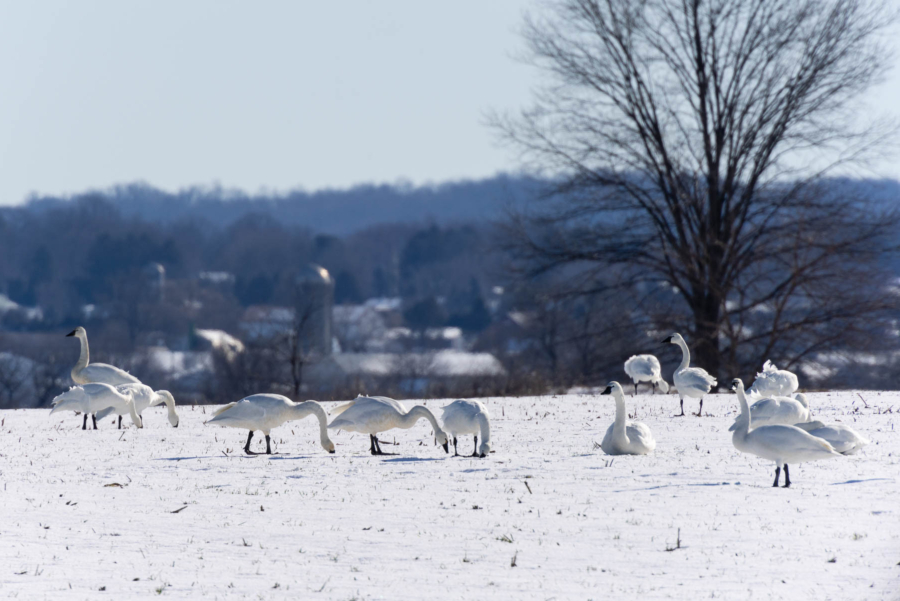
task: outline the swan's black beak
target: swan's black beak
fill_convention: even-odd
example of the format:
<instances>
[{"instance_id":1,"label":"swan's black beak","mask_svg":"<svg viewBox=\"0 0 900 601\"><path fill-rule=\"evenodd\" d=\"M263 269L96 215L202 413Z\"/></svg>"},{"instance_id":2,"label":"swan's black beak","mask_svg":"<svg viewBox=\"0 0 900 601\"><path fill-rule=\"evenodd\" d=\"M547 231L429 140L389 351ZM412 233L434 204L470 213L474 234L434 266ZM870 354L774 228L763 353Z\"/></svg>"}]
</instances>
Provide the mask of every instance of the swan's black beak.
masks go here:
<instances>
[{"instance_id":1,"label":"swan's black beak","mask_svg":"<svg viewBox=\"0 0 900 601\"><path fill-rule=\"evenodd\" d=\"M331 454L335 454L335 450L329 450L331 451L327 451Z\"/></svg>"},{"instance_id":2,"label":"swan's black beak","mask_svg":"<svg viewBox=\"0 0 900 601\"><path fill-rule=\"evenodd\" d=\"M73 330L73 331L66 335L66 337L71 337L76 336L77 331L75 330Z\"/></svg>"},{"instance_id":3,"label":"swan's black beak","mask_svg":"<svg viewBox=\"0 0 900 601\"><path fill-rule=\"evenodd\" d=\"M599 394L603 395L607 395L611 394L612 390L612 389L611 385L609 385Z\"/></svg>"},{"instance_id":4,"label":"swan's black beak","mask_svg":"<svg viewBox=\"0 0 900 601\"><path fill-rule=\"evenodd\" d=\"M445 453L449 453L449 440L447 440L442 446L445 451Z\"/></svg>"},{"instance_id":5,"label":"swan's black beak","mask_svg":"<svg viewBox=\"0 0 900 601\"><path fill-rule=\"evenodd\" d=\"M484 458L487 456L483 453L481 453L480 456L480 458Z\"/></svg>"},{"instance_id":6,"label":"swan's black beak","mask_svg":"<svg viewBox=\"0 0 900 601\"><path fill-rule=\"evenodd\" d=\"M671 335L660 342L663 344L671 343L673 339L673 335L672 337Z\"/></svg>"},{"instance_id":7,"label":"swan's black beak","mask_svg":"<svg viewBox=\"0 0 900 601\"><path fill-rule=\"evenodd\" d=\"M178 428L180 422L178 423L177 423L172 427L177 428Z\"/></svg>"}]
</instances>

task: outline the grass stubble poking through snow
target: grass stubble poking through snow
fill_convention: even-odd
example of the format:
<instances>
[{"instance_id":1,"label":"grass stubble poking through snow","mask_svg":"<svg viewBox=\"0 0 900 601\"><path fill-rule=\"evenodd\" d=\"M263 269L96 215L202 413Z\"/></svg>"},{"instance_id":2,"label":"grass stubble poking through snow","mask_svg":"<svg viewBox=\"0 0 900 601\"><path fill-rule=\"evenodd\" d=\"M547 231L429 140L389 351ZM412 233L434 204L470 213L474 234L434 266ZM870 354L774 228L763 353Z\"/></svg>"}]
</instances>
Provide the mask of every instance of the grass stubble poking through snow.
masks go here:
<instances>
[{"instance_id":1,"label":"grass stubble poking through snow","mask_svg":"<svg viewBox=\"0 0 900 601\"><path fill-rule=\"evenodd\" d=\"M594 447L614 418L615 403L599 395L484 400L492 416L492 453L486 459L450 457L436 446L428 423L384 434L398 457L371 457L365 435L334 432L335 456L320 449L316 420L292 422L272 432L274 456L244 456L245 432L203 425L213 409L182 407L180 428L170 428L163 407L144 411L145 430L117 431L109 418L95 431L82 431L79 419L42 410L1 411L3 444L0 453L0 598L41 599L77 598L430 599L534 599L686 598L900 599L900 434L896 425L900 393L865 393L845 392L809 394L815 419L851 425L873 442L858 455L792 467L792 489L771 489L773 463L736 452L727 431L738 407L734 395L710 395L705 404L710 416L672 419L677 397L641 395L627 405L653 431L659 445L651 455L609 457ZM430 400L425 404L434 411L450 401Z\"/></svg>"}]
</instances>

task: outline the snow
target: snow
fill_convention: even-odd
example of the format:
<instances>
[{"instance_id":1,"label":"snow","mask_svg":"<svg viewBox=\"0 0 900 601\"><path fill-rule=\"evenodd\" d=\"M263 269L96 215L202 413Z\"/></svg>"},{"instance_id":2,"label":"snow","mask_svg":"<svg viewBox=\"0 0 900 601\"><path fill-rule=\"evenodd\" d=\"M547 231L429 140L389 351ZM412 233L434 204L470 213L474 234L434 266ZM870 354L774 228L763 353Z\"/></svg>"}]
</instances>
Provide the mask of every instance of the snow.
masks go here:
<instances>
[{"instance_id":1,"label":"snow","mask_svg":"<svg viewBox=\"0 0 900 601\"><path fill-rule=\"evenodd\" d=\"M320 449L315 419L290 423L272 433L276 455L247 457L240 453L247 432L202 425L214 408L181 406L181 427L169 427L162 407L144 411L145 430L116 430L107 419L98 431L80 431L81 418L36 409L0 411L4 444L0 453L0 499L5 513L0 525L0 598L79 599L172 597L199 599L626 599L897 599L900 576L900 441L897 427L900 393L863 392L868 409L855 392L809 394L816 419L853 426L873 442L858 455L791 467L792 489L772 489L773 465L736 451L727 432L737 405L734 395L711 395L704 405L714 416L673 418L678 397L642 395L626 403L652 429L659 446L651 455L608 457L594 447L614 417L612 398L591 395L487 400L495 452L486 459L454 458L435 446L428 422L382 436L399 456L371 458L365 435L332 432L338 453L332 456ZM460 452L471 452L472 438L460 439ZM435 412L449 400L430 400L425 404Z\"/></svg>"}]
</instances>

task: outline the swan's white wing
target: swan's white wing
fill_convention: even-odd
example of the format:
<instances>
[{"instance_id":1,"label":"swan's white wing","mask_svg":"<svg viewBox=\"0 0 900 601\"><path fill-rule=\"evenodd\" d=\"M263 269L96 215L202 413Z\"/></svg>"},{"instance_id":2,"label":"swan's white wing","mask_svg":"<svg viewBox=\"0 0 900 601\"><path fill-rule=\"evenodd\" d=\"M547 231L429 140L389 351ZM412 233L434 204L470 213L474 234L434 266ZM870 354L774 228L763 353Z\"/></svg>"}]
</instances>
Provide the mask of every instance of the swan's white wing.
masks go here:
<instances>
[{"instance_id":1,"label":"swan's white wing","mask_svg":"<svg viewBox=\"0 0 900 601\"><path fill-rule=\"evenodd\" d=\"M357 402L354 400L339 406L335 408L331 411L332 416L337 416L341 414L354 405Z\"/></svg>"},{"instance_id":2,"label":"swan's white wing","mask_svg":"<svg viewBox=\"0 0 900 601\"><path fill-rule=\"evenodd\" d=\"M115 386L125 384L136 383L140 384L140 382L136 377L121 369L111 365L100 363L90 364L80 370L79 375L82 380L91 383L103 383Z\"/></svg>"},{"instance_id":3,"label":"swan's white wing","mask_svg":"<svg viewBox=\"0 0 900 601\"><path fill-rule=\"evenodd\" d=\"M660 365L658 360L655 356L649 355L639 355L630 357L625 363L624 368L627 375L640 381L644 381L659 377L661 373Z\"/></svg>"},{"instance_id":4,"label":"swan's white wing","mask_svg":"<svg viewBox=\"0 0 900 601\"><path fill-rule=\"evenodd\" d=\"M346 410L329 425L328 429L341 429L365 433L375 433L394 428L401 413L397 410L395 403L387 402L385 398L373 397L361 397L356 399L353 405Z\"/></svg>"},{"instance_id":5,"label":"swan's white wing","mask_svg":"<svg viewBox=\"0 0 900 601\"><path fill-rule=\"evenodd\" d=\"M748 435L748 439L756 449L754 452L765 458L780 459L788 463L795 463L821 459L839 455L827 441L816 437L796 427L787 425L770 425L752 429Z\"/></svg>"},{"instance_id":6,"label":"swan's white wing","mask_svg":"<svg viewBox=\"0 0 900 601\"><path fill-rule=\"evenodd\" d=\"M645 454L655 449L656 442L649 427L640 422L628 422L626 426L626 432L633 448L643 447Z\"/></svg>"},{"instance_id":7,"label":"swan's white wing","mask_svg":"<svg viewBox=\"0 0 900 601\"><path fill-rule=\"evenodd\" d=\"M675 373L674 379L676 387L678 387L680 392L684 389L690 389L708 392L718 381L707 372L701 368L687 368Z\"/></svg>"},{"instance_id":8,"label":"swan's white wing","mask_svg":"<svg viewBox=\"0 0 900 601\"><path fill-rule=\"evenodd\" d=\"M262 428L266 421L267 413L266 409L262 404L251 402L246 399L227 405L218 411L207 423L215 423L222 426L239 427L250 429Z\"/></svg>"},{"instance_id":9,"label":"swan's white wing","mask_svg":"<svg viewBox=\"0 0 900 601\"><path fill-rule=\"evenodd\" d=\"M483 413L489 418L487 410L482 403L472 400L457 400L442 408L442 415L443 429L454 436L460 434L470 434L480 432L480 425L476 417L478 414Z\"/></svg>"},{"instance_id":10,"label":"swan's white wing","mask_svg":"<svg viewBox=\"0 0 900 601\"><path fill-rule=\"evenodd\" d=\"M854 454L870 443L870 441L848 426L840 425L831 425L814 429L808 431L811 435L828 441L838 453L849 455Z\"/></svg>"}]
</instances>

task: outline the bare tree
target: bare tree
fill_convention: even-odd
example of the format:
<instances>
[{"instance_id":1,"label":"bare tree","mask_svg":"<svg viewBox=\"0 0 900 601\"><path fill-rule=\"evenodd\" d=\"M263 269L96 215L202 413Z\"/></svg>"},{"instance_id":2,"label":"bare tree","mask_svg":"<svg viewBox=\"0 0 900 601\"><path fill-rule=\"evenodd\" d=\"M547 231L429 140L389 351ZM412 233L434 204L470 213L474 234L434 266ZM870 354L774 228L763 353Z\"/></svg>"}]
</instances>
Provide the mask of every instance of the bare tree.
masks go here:
<instances>
[{"instance_id":1,"label":"bare tree","mask_svg":"<svg viewBox=\"0 0 900 601\"><path fill-rule=\"evenodd\" d=\"M699 362L714 374L773 355L792 362L860 332L860 317L882 310L884 294L872 293L872 283L880 283L878 259L897 218L862 198L849 197L824 177L837 167L860 161L889 130L882 124L859 124L853 102L879 78L889 62L882 35L895 16L878 0L560 0L549 15L527 20L525 33L534 63L548 71L553 82L537 95L535 106L516 117L498 116L492 120L502 137L538 165L562 173L541 210L513 217L514 252L528 275L576 265L584 277L614 274L628 309L640 309L646 330L672 325L688 326ZM677 292L681 307L653 305L669 289Z\"/></svg>"}]
</instances>

